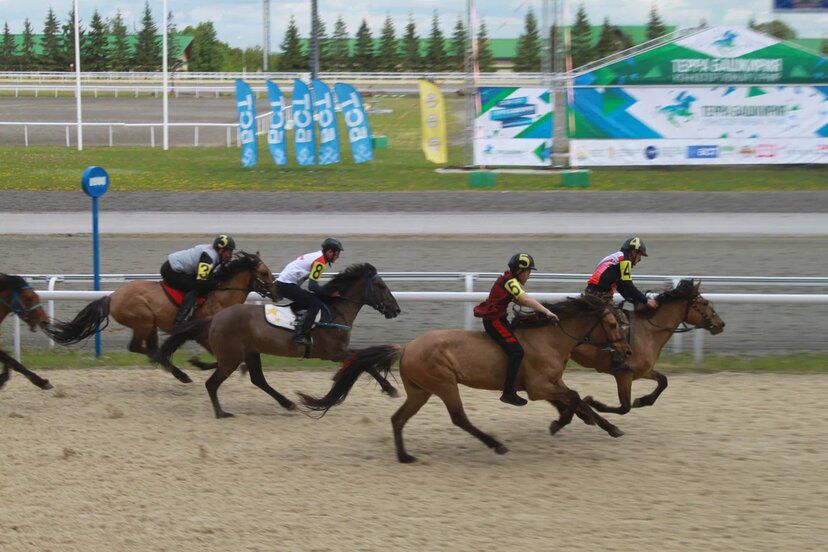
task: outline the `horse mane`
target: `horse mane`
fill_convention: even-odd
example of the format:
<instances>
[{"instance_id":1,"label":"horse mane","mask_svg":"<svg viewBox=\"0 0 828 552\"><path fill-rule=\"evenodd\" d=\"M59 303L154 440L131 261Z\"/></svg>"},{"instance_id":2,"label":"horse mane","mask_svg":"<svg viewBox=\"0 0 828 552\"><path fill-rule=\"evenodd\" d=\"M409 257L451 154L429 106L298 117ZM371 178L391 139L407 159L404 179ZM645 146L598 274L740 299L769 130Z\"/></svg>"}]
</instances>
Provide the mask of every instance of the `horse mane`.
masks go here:
<instances>
[{"instance_id":1,"label":"horse mane","mask_svg":"<svg viewBox=\"0 0 828 552\"><path fill-rule=\"evenodd\" d=\"M562 320L568 317L586 314L599 316L608 308L616 308L613 304L607 302L593 295L584 294L577 297L569 297L562 301L555 303L551 303L543 302L542 304L557 315ZM553 321L543 316L534 317L530 316L524 319L519 318L515 320L514 327L536 327L547 326Z\"/></svg>"},{"instance_id":2,"label":"horse mane","mask_svg":"<svg viewBox=\"0 0 828 552\"><path fill-rule=\"evenodd\" d=\"M12 290L13 291L17 290L28 285L25 279L19 276L0 273L0 291Z\"/></svg>"},{"instance_id":3,"label":"horse mane","mask_svg":"<svg viewBox=\"0 0 828 552\"><path fill-rule=\"evenodd\" d=\"M337 274L323 286L323 290L327 295L335 292L344 293L350 288L355 281L365 276L372 276L378 273L376 268L369 263L357 263L349 266L344 270Z\"/></svg>"},{"instance_id":4,"label":"horse mane","mask_svg":"<svg viewBox=\"0 0 828 552\"><path fill-rule=\"evenodd\" d=\"M695 282L691 279L683 279L673 288L667 289L659 294L656 299L660 304L692 299L695 294L694 289Z\"/></svg>"},{"instance_id":5,"label":"horse mane","mask_svg":"<svg viewBox=\"0 0 828 552\"><path fill-rule=\"evenodd\" d=\"M231 260L224 264L216 274L217 281L222 282L228 280L240 271L254 269L261 262L260 255L248 253L244 251L240 251L235 254Z\"/></svg>"}]
</instances>

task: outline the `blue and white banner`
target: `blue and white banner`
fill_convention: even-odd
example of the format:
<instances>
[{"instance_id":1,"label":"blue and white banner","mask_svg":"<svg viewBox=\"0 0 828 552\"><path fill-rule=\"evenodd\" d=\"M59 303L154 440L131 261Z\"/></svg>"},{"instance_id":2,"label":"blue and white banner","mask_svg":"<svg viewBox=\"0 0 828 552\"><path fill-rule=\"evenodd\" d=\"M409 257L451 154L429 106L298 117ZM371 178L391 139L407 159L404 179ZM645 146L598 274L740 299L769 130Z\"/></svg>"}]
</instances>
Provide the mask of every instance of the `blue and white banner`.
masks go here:
<instances>
[{"instance_id":1,"label":"blue and white banner","mask_svg":"<svg viewBox=\"0 0 828 552\"><path fill-rule=\"evenodd\" d=\"M295 79L292 101L292 113L294 125L294 140L297 163L304 166L316 164L315 133L313 115L313 104L310 89L302 80Z\"/></svg>"},{"instance_id":2,"label":"blue and white banner","mask_svg":"<svg viewBox=\"0 0 828 552\"><path fill-rule=\"evenodd\" d=\"M314 107L317 114L320 138L319 155L319 165L326 165L340 162L340 148L336 116L333 98L328 86L318 80L313 80L312 84L314 100Z\"/></svg>"},{"instance_id":3,"label":"blue and white banner","mask_svg":"<svg viewBox=\"0 0 828 552\"><path fill-rule=\"evenodd\" d=\"M349 140L353 157L356 163L361 163L373 160L373 148L369 123L365 112L360 94L352 86L338 82L335 86L335 94L347 127Z\"/></svg>"},{"instance_id":4,"label":"blue and white banner","mask_svg":"<svg viewBox=\"0 0 828 552\"><path fill-rule=\"evenodd\" d=\"M272 112L272 117L268 135L268 143L269 149L274 161L275 165L286 165L287 161L287 152L284 107L284 98L279 88L274 82L267 80L266 82L270 105Z\"/></svg>"},{"instance_id":5,"label":"blue and white banner","mask_svg":"<svg viewBox=\"0 0 828 552\"><path fill-rule=\"evenodd\" d=\"M255 165L257 161L257 146L255 97L249 85L242 80L236 79L236 98L239 122L239 133L242 151L242 155L241 159L243 167L251 167Z\"/></svg>"}]
</instances>

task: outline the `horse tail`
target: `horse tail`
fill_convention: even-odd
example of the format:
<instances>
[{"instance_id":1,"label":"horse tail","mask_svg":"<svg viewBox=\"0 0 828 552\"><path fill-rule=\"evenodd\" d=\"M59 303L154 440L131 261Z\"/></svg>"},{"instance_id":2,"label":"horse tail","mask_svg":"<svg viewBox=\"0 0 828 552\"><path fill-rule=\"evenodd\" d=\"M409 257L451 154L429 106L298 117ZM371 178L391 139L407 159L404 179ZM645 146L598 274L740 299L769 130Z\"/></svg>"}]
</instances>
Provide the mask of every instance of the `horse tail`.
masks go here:
<instances>
[{"instance_id":1,"label":"horse tail","mask_svg":"<svg viewBox=\"0 0 828 552\"><path fill-rule=\"evenodd\" d=\"M324 397L316 398L299 392L302 404L311 410L319 411L325 414L332 407L344 401L353 386L361 374L367 370L373 368L377 369L385 378L393 365L401 358L404 350L403 346L393 345L383 345L370 347L358 351L344 362L342 367L330 390Z\"/></svg>"},{"instance_id":2,"label":"horse tail","mask_svg":"<svg viewBox=\"0 0 828 552\"><path fill-rule=\"evenodd\" d=\"M109 323L110 298L107 296L90 303L79 312L72 321L68 322L55 321L45 332L55 341L63 345L75 344L88 338L99 330L103 330Z\"/></svg>"},{"instance_id":3,"label":"horse tail","mask_svg":"<svg viewBox=\"0 0 828 552\"><path fill-rule=\"evenodd\" d=\"M186 342L197 338L211 323L213 317L207 317L190 321L175 328L171 331L169 337L163 342L158 350L153 357L153 362L163 365L168 364L172 355Z\"/></svg>"}]
</instances>

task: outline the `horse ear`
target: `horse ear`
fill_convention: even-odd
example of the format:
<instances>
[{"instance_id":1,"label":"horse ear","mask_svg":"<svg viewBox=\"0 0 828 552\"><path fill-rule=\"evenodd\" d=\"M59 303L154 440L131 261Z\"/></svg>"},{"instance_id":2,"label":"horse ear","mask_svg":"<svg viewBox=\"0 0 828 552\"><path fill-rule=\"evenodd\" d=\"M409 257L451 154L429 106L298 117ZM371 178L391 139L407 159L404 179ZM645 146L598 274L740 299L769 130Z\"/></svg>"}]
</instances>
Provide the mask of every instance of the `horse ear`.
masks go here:
<instances>
[{"instance_id":1,"label":"horse ear","mask_svg":"<svg viewBox=\"0 0 828 552\"><path fill-rule=\"evenodd\" d=\"M260 251L257 250L255 254L260 257Z\"/></svg>"},{"instance_id":2,"label":"horse ear","mask_svg":"<svg viewBox=\"0 0 828 552\"><path fill-rule=\"evenodd\" d=\"M693 290L696 293L700 292L699 291L700 286L701 282L700 280L696 280L698 281L694 281Z\"/></svg>"}]
</instances>

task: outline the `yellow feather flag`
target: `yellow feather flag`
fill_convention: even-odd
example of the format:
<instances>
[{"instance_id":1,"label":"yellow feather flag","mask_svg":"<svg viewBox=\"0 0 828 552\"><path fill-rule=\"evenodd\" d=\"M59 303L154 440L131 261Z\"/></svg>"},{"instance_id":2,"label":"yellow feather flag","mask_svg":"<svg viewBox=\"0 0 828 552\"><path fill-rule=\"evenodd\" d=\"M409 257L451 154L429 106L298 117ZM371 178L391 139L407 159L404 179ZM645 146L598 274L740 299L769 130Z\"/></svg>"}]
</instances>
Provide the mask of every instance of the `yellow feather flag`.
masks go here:
<instances>
[{"instance_id":1,"label":"yellow feather flag","mask_svg":"<svg viewBox=\"0 0 828 552\"><path fill-rule=\"evenodd\" d=\"M422 131L422 147L426 160L436 163L447 163L448 159L447 142L447 129L444 98L438 87L430 82L421 80L419 84Z\"/></svg>"}]
</instances>

